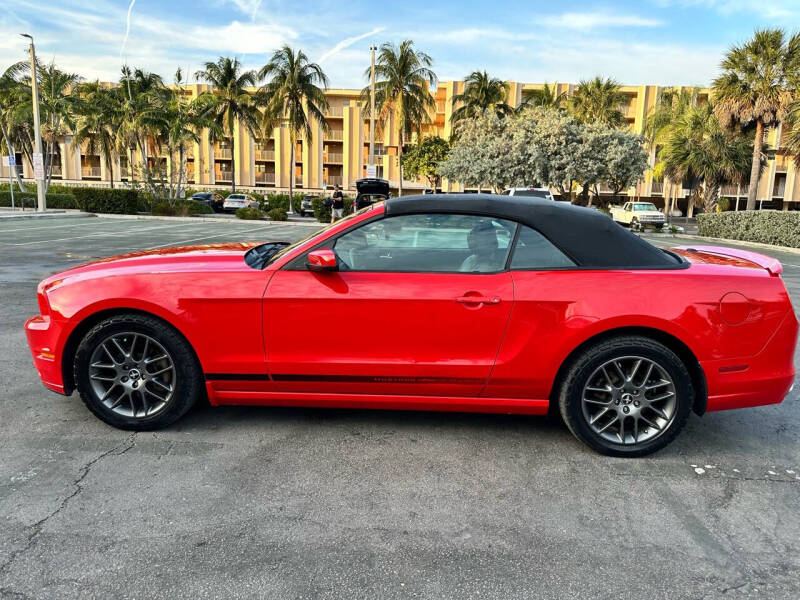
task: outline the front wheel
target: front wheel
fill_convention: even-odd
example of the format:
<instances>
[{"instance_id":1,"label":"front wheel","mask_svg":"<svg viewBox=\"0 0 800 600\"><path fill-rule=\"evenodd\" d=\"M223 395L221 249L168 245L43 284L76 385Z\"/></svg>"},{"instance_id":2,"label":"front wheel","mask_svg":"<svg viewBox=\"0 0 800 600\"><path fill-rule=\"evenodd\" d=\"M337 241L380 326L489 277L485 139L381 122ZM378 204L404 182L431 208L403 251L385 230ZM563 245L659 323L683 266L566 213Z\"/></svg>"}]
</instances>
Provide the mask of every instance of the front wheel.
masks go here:
<instances>
[{"instance_id":1,"label":"front wheel","mask_svg":"<svg viewBox=\"0 0 800 600\"><path fill-rule=\"evenodd\" d=\"M668 348L650 338L631 336L611 339L588 348L572 364L561 387L559 401L560 412L570 431L580 440L600 453L614 456L635 457L651 454L666 446L676 437L687 421L693 400L693 390L690 375L680 358Z\"/></svg>"},{"instance_id":2,"label":"front wheel","mask_svg":"<svg viewBox=\"0 0 800 600\"><path fill-rule=\"evenodd\" d=\"M132 430L153 430L168 426L184 415L193 405L201 394L202 371L192 348L180 334L166 323L147 315L127 314L110 317L99 323L87 333L78 347L74 362L74 375L77 388L84 403L100 419L115 427Z\"/></svg>"}]
</instances>

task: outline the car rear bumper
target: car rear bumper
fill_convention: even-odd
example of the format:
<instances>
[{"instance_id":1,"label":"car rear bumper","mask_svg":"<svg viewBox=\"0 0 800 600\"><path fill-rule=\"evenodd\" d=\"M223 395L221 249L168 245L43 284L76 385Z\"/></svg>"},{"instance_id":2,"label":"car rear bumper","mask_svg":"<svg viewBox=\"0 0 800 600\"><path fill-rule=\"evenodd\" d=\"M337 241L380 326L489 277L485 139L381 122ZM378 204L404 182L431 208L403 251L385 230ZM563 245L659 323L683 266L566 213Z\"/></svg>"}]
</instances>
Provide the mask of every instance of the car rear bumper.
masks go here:
<instances>
[{"instance_id":1,"label":"car rear bumper","mask_svg":"<svg viewBox=\"0 0 800 600\"><path fill-rule=\"evenodd\" d=\"M798 322L791 309L763 349L756 356L743 358L701 362L707 380L708 392L707 411L723 410L774 404L782 402L791 389L795 378L794 355L798 334Z\"/></svg>"},{"instance_id":2,"label":"car rear bumper","mask_svg":"<svg viewBox=\"0 0 800 600\"><path fill-rule=\"evenodd\" d=\"M44 385L51 390L66 395L58 349L59 327L47 316L38 315L28 320L24 325L29 346L33 356L34 364Z\"/></svg>"}]
</instances>

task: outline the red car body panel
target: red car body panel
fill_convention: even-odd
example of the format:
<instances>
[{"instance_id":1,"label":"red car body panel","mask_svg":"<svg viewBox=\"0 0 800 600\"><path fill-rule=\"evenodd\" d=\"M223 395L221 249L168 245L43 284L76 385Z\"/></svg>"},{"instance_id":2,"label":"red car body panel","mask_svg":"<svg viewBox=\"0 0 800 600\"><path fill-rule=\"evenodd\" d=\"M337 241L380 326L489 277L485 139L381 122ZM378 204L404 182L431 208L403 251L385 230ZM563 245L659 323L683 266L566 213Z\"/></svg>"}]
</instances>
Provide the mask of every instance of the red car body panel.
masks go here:
<instances>
[{"instance_id":1,"label":"red car body panel","mask_svg":"<svg viewBox=\"0 0 800 600\"><path fill-rule=\"evenodd\" d=\"M615 330L657 331L679 342L697 359L706 383L708 411L781 402L794 379L793 353L799 328L776 261L762 255L723 248L675 249L691 263L688 268L672 270L582 269L501 272L496 274L329 272L284 269L288 263L342 230L369 219L380 218L384 207L376 205L372 210L348 219L297 247L260 271L247 266L242 255L255 244L224 244L147 251L83 265L44 280L38 288L41 313L25 325L37 369L46 387L61 393L71 393L69 354L85 320L100 311L132 309L152 313L175 326L195 349L206 377L209 400L214 404L252 404L533 413L546 413L560 367L576 349L596 336Z\"/></svg>"}]
</instances>

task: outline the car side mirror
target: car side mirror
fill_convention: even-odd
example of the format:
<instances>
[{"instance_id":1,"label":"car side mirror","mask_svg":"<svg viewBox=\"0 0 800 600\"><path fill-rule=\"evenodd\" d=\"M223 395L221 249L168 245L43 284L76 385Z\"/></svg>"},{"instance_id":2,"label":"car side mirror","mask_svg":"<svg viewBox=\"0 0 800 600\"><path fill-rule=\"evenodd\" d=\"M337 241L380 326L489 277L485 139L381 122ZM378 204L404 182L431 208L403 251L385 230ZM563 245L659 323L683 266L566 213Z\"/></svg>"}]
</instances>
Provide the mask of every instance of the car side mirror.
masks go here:
<instances>
[{"instance_id":1,"label":"car side mirror","mask_svg":"<svg viewBox=\"0 0 800 600\"><path fill-rule=\"evenodd\" d=\"M319 249L309 252L307 256L306 266L309 270L317 272L336 271L339 269L335 253L330 249Z\"/></svg>"}]
</instances>

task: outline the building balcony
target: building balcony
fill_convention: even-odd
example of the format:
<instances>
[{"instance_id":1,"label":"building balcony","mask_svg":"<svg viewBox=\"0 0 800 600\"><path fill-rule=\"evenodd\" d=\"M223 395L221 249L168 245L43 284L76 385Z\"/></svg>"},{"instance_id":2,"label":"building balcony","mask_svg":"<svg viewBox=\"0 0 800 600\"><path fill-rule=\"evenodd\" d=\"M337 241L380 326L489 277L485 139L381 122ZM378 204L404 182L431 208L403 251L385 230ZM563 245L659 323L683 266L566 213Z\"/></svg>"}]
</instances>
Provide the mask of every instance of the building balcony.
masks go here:
<instances>
[{"instance_id":1,"label":"building balcony","mask_svg":"<svg viewBox=\"0 0 800 600\"><path fill-rule=\"evenodd\" d=\"M782 154L776 155L775 160L775 167L777 172L787 172L789 166L790 158L789 156Z\"/></svg>"},{"instance_id":2,"label":"building balcony","mask_svg":"<svg viewBox=\"0 0 800 600\"><path fill-rule=\"evenodd\" d=\"M263 172L255 172L255 184L275 184L275 173Z\"/></svg>"},{"instance_id":3,"label":"building balcony","mask_svg":"<svg viewBox=\"0 0 800 600\"><path fill-rule=\"evenodd\" d=\"M255 160L268 161L275 161L275 150L263 150L255 149L254 154Z\"/></svg>"},{"instance_id":4,"label":"building balcony","mask_svg":"<svg viewBox=\"0 0 800 600\"><path fill-rule=\"evenodd\" d=\"M101 167L81 167L81 173L82 177L87 178L101 178Z\"/></svg>"},{"instance_id":5,"label":"building balcony","mask_svg":"<svg viewBox=\"0 0 800 600\"><path fill-rule=\"evenodd\" d=\"M325 183L329 186L337 185L337 184L341 186L343 183L343 176L339 175L330 175L325 178Z\"/></svg>"},{"instance_id":6,"label":"building balcony","mask_svg":"<svg viewBox=\"0 0 800 600\"><path fill-rule=\"evenodd\" d=\"M326 117L343 117L343 107L339 106L332 106L325 110L324 113Z\"/></svg>"},{"instance_id":7,"label":"building balcony","mask_svg":"<svg viewBox=\"0 0 800 600\"><path fill-rule=\"evenodd\" d=\"M343 160L343 153L323 153L323 162L325 163L342 164Z\"/></svg>"},{"instance_id":8,"label":"building balcony","mask_svg":"<svg viewBox=\"0 0 800 600\"><path fill-rule=\"evenodd\" d=\"M663 181L653 181L651 184L651 195L663 195L664 191L664 185Z\"/></svg>"},{"instance_id":9,"label":"building balcony","mask_svg":"<svg viewBox=\"0 0 800 600\"><path fill-rule=\"evenodd\" d=\"M60 165L52 165L51 168L51 173L53 177L62 177L62 166Z\"/></svg>"},{"instance_id":10,"label":"building balcony","mask_svg":"<svg viewBox=\"0 0 800 600\"><path fill-rule=\"evenodd\" d=\"M738 186L735 184L723 184L721 187L720 192L722 196L731 196L736 197L737 195L742 196L746 196L748 192L749 185L744 185Z\"/></svg>"},{"instance_id":11,"label":"building balcony","mask_svg":"<svg viewBox=\"0 0 800 600\"><path fill-rule=\"evenodd\" d=\"M343 130L339 129L333 129L323 135L325 140L339 141L343 141Z\"/></svg>"},{"instance_id":12,"label":"building balcony","mask_svg":"<svg viewBox=\"0 0 800 600\"><path fill-rule=\"evenodd\" d=\"M215 181L219 182L220 181L225 181L230 182L232 179L232 171L215 171Z\"/></svg>"},{"instance_id":13,"label":"building balcony","mask_svg":"<svg viewBox=\"0 0 800 600\"><path fill-rule=\"evenodd\" d=\"M214 147L214 157L221 159L226 159L230 160L232 157L232 153L230 148L224 148Z\"/></svg>"}]
</instances>

